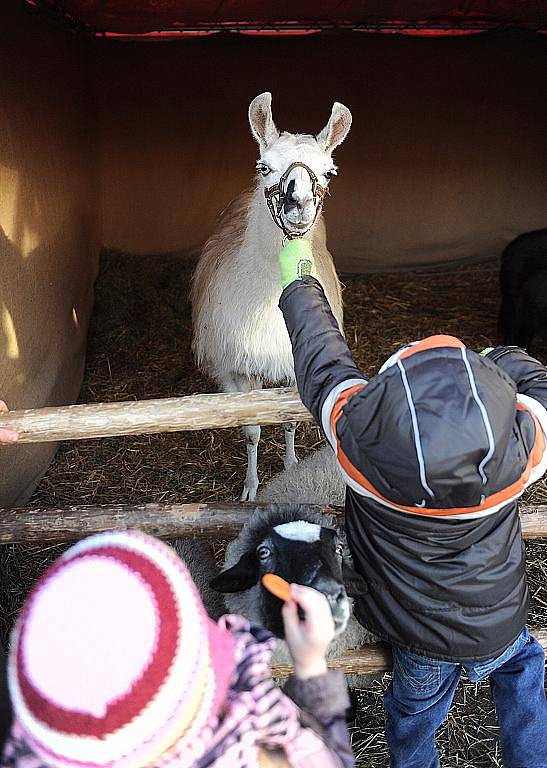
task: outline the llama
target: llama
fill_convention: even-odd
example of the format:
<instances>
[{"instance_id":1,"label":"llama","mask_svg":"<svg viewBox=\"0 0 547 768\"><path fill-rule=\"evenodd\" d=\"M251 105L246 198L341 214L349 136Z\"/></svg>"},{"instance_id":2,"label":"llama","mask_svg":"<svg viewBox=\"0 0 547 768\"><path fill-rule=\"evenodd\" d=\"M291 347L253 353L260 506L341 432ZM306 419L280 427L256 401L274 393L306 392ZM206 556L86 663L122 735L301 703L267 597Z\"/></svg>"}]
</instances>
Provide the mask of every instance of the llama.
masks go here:
<instances>
[{"instance_id":1,"label":"llama","mask_svg":"<svg viewBox=\"0 0 547 768\"><path fill-rule=\"evenodd\" d=\"M260 147L259 172L254 188L243 193L230 204L221 216L217 228L205 244L192 281L191 298L193 309L193 347L198 365L215 380L223 392L246 392L260 388L266 383L274 386L295 384L292 350L282 314L278 307L281 291L277 256L286 237L301 236L311 241L315 258L315 275L321 283L341 329L343 325L341 288L326 242L326 230L321 214L321 203L331 177L337 174L331 153L344 140L351 126L351 113L344 105L335 102L327 125L316 137L304 134L279 133L273 121L270 93L262 93L252 101L249 108L249 120L252 132ZM259 483L257 465L261 426L246 426L245 431L248 463L241 501L254 501ZM285 465L286 469L297 462L294 448L295 424L285 424Z\"/></svg>"}]
</instances>

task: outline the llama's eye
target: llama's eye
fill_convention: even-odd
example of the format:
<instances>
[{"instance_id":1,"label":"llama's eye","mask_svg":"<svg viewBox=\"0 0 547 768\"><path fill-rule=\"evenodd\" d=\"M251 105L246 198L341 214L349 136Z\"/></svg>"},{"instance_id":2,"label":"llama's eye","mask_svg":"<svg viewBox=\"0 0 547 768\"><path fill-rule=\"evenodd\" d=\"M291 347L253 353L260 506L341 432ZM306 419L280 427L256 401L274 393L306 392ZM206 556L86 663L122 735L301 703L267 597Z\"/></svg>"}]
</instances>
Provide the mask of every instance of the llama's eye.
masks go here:
<instances>
[{"instance_id":1,"label":"llama's eye","mask_svg":"<svg viewBox=\"0 0 547 768\"><path fill-rule=\"evenodd\" d=\"M263 561L267 560L270 556L271 554L271 550L268 546L264 545L261 545L257 547L256 553L259 559Z\"/></svg>"},{"instance_id":2,"label":"llama's eye","mask_svg":"<svg viewBox=\"0 0 547 768\"><path fill-rule=\"evenodd\" d=\"M272 169L270 167L263 163L259 162L256 167L264 178L266 175L270 174Z\"/></svg>"},{"instance_id":3,"label":"llama's eye","mask_svg":"<svg viewBox=\"0 0 547 768\"><path fill-rule=\"evenodd\" d=\"M325 178L328 180L337 175L337 172L335 168L334 168L327 170L324 174Z\"/></svg>"}]
</instances>

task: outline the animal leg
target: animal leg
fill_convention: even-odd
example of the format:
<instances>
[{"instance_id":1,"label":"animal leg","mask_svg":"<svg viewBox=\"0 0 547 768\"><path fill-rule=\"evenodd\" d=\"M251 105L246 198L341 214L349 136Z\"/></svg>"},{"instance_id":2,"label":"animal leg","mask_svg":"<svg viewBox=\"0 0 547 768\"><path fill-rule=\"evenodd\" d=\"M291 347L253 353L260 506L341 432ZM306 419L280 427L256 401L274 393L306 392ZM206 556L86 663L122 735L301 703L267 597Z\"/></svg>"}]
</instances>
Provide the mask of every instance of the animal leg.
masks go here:
<instances>
[{"instance_id":1,"label":"animal leg","mask_svg":"<svg viewBox=\"0 0 547 768\"><path fill-rule=\"evenodd\" d=\"M242 501L253 501L255 500L259 482L257 470L258 454L258 444L260 439L261 427L257 425L244 427L246 442L248 462L247 471L244 487L240 499Z\"/></svg>"},{"instance_id":2,"label":"animal leg","mask_svg":"<svg viewBox=\"0 0 547 768\"><path fill-rule=\"evenodd\" d=\"M258 444L260 440L261 430L261 426L245 426L244 431L246 442L248 460L246 477L242 493L241 492L240 501L254 501L255 499L259 483L257 470L258 458ZM234 373L224 374L217 377L222 387L222 391L227 392L249 392L253 390L262 388L262 381L257 377L249 377L243 374Z\"/></svg>"},{"instance_id":3,"label":"animal leg","mask_svg":"<svg viewBox=\"0 0 547 768\"><path fill-rule=\"evenodd\" d=\"M297 424L294 422L284 424L285 440L285 447L284 468L287 469L299 462L295 453L295 433Z\"/></svg>"}]
</instances>

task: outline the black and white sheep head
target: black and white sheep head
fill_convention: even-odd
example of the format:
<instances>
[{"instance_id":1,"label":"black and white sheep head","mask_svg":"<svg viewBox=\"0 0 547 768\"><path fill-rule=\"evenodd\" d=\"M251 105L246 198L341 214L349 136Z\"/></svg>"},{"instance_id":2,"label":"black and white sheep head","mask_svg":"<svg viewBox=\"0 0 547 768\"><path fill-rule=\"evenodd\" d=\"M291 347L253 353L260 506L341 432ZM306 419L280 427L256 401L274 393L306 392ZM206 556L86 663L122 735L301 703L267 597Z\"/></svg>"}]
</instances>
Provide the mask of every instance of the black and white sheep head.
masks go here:
<instances>
[{"instance_id":1,"label":"black and white sheep head","mask_svg":"<svg viewBox=\"0 0 547 768\"><path fill-rule=\"evenodd\" d=\"M230 544L226 553L225 569L210 584L215 590L226 593L228 610L233 613L240 613L253 623L259 624L280 638L285 637L281 613L282 601L272 595L262 586L261 579L265 573L274 573L288 581L312 587L325 594L329 603L338 636L345 630L351 611L350 601L344 585L345 570L353 577L354 572L349 570L348 555L345 537L333 527L330 520L324 516L302 511L298 506L288 512L279 512L275 506L264 512L260 511L253 514L237 539Z\"/></svg>"}]
</instances>

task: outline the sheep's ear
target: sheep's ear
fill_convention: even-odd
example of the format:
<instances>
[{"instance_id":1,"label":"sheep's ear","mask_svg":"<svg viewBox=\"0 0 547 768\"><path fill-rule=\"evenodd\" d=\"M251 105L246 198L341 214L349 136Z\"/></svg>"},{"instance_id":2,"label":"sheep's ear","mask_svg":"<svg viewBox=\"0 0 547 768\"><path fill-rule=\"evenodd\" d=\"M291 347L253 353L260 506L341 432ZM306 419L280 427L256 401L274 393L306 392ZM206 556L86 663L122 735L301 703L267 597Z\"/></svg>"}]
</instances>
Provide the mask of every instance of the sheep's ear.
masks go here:
<instances>
[{"instance_id":1,"label":"sheep's ear","mask_svg":"<svg viewBox=\"0 0 547 768\"><path fill-rule=\"evenodd\" d=\"M352 121L352 116L350 110L345 106L338 102L334 102L332 109L330 118L327 124L323 129L316 137L318 143L324 151L330 154L337 146L343 142L350 129Z\"/></svg>"},{"instance_id":2,"label":"sheep's ear","mask_svg":"<svg viewBox=\"0 0 547 768\"><path fill-rule=\"evenodd\" d=\"M343 565L342 574L343 580L346 591L349 597L358 597L368 592L368 585L364 578L351 567L346 564Z\"/></svg>"},{"instance_id":3,"label":"sheep's ear","mask_svg":"<svg viewBox=\"0 0 547 768\"><path fill-rule=\"evenodd\" d=\"M264 92L254 98L250 104L248 113L250 126L253 134L263 151L265 149L280 136L273 120L271 106L272 97L270 92Z\"/></svg>"},{"instance_id":4,"label":"sheep's ear","mask_svg":"<svg viewBox=\"0 0 547 768\"><path fill-rule=\"evenodd\" d=\"M210 587L216 591L223 593L227 593L242 592L249 589L257 583L259 574L257 558L255 552L248 552L240 558L237 564L217 575L210 583Z\"/></svg>"}]
</instances>

